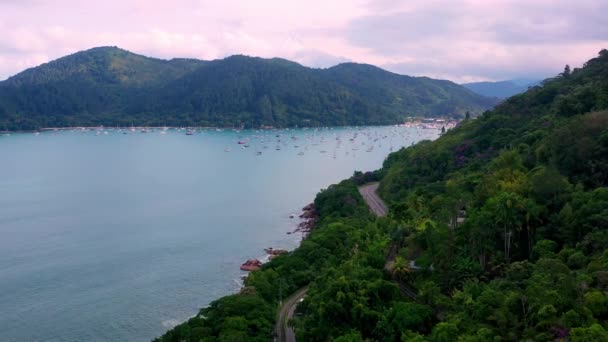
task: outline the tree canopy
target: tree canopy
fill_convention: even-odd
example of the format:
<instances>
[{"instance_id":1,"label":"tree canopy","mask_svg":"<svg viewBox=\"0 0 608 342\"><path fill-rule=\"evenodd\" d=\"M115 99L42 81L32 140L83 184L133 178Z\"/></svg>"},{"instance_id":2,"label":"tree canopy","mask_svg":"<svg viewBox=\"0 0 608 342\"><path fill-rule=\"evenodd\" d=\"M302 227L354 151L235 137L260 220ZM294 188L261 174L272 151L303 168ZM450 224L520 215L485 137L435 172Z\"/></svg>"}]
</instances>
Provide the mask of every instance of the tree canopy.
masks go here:
<instances>
[{"instance_id":1,"label":"tree canopy","mask_svg":"<svg viewBox=\"0 0 608 342\"><path fill-rule=\"evenodd\" d=\"M200 315L169 332L159 339L167 341L221 341L225 328L235 341L243 338L272 340L273 314L256 313L257 319L246 315L247 311L214 310L235 301L242 301L242 310L253 300L262 312L274 313L277 307L279 286L292 292L304 286L310 286L305 299L297 308L299 314L293 323L299 341L608 341L608 53L603 52L580 69L573 69L568 76L561 75L508 100L493 110L463 123L433 142L426 141L390 154L381 169L364 177L361 173L318 194L315 203L321 217L314 230L297 250L275 259L248 277L245 290L240 294L220 299ZM354 185L364 180L380 180L380 195L390 206L389 217L372 218Z\"/></svg>"}]
</instances>

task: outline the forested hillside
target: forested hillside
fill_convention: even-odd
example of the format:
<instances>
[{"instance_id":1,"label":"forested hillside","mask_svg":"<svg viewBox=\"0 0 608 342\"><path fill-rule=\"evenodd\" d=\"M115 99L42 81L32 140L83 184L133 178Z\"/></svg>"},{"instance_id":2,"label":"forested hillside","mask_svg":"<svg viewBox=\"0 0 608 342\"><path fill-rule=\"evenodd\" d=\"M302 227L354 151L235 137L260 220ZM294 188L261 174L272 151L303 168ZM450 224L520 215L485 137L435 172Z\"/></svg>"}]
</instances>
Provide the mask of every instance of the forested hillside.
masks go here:
<instances>
[{"instance_id":1,"label":"forested hillside","mask_svg":"<svg viewBox=\"0 0 608 342\"><path fill-rule=\"evenodd\" d=\"M188 59L161 60L141 56L114 47L101 47L77 53L20 73L0 83L0 129L35 129L43 127L59 127L100 125L113 126L147 125L154 126L237 126L258 127L262 125L281 126L297 126L391 124L400 123L408 116L463 116L465 112L479 113L493 106L497 101L476 94L451 82L399 75L368 65L348 63L327 69L311 69L283 59L267 59L238 56L208 62Z\"/></svg>"},{"instance_id":2,"label":"forested hillside","mask_svg":"<svg viewBox=\"0 0 608 342\"><path fill-rule=\"evenodd\" d=\"M294 323L298 341L573 341L608 341L608 51L603 49L598 57L588 61L582 69L569 70L522 95L515 96L475 120L469 120L437 140L423 142L389 155L382 169L370 175L357 175L320 193L314 202L321 217L315 229L296 251L277 258L249 276L242 293L217 300L197 316L158 339L165 341L271 341L280 288L288 292L310 286ZM372 218L355 186L371 179L380 180L381 195L390 205L389 218ZM385 268L389 251L398 255L388 272Z\"/></svg>"}]
</instances>

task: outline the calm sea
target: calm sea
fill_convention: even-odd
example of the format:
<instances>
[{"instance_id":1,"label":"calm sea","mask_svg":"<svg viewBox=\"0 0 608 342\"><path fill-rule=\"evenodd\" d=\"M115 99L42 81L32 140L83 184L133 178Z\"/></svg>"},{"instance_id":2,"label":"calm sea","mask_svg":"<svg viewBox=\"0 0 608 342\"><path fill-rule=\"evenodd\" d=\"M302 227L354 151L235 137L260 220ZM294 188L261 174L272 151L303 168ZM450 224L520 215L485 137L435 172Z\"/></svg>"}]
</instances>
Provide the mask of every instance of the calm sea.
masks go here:
<instances>
[{"instance_id":1,"label":"calm sea","mask_svg":"<svg viewBox=\"0 0 608 342\"><path fill-rule=\"evenodd\" d=\"M47 132L37 135L29 133L0 136L0 341L148 341L191 316L214 299L238 290L242 273L238 266L248 258L264 256L264 247L295 248L301 237L297 234L287 235L299 222L289 217L311 201L319 190L352 175L354 170L376 170L389 152L423 139L435 139L439 131L400 127L365 127L355 128L266 131L199 130L190 135L178 130L139 132L114 130Z\"/></svg>"}]
</instances>

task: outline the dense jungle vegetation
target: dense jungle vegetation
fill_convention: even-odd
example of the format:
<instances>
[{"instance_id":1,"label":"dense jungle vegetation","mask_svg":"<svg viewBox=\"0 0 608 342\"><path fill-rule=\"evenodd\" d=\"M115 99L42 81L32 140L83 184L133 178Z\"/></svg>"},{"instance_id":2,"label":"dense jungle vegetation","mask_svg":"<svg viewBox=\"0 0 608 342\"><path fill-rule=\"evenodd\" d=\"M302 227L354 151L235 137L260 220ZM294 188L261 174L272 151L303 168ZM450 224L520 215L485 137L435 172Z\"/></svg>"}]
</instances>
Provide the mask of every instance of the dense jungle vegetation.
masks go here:
<instances>
[{"instance_id":1,"label":"dense jungle vegetation","mask_svg":"<svg viewBox=\"0 0 608 342\"><path fill-rule=\"evenodd\" d=\"M608 50L602 50L599 56L588 61L582 69L569 69L475 119L466 121L437 140L426 141L390 154L382 169L364 178L359 174L318 194L315 203L321 217L315 229L299 248L285 256L278 257L250 275L241 293L218 299L192 319L161 336L160 341L272 341L280 287L285 294L308 285L308 293L293 324L299 341L467 341L608 341ZM387 218L373 218L355 186L368 179L380 180L380 195L391 205ZM391 272L384 270L389 249L399 250ZM415 300L401 293L399 283L406 284L416 291Z\"/></svg>"},{"instance_id":2,"label":"dense jungle vegetation","mask_svg":"<svg viewBox=\"0 0 608 342\"><path fill-rule=\"evenodd\" d=\"M463 116L465 112L479 113L495 105L497 100L484 97L454 83L422 77L412 77L395 74L370 65L346 63L327 69L313 69L282 59L267 59L237 56L211 61L184 59L161 60L142 56L114 47L101 47L77 53L25 71L0 83L0 130L30 130L47 127L95 126L202 126L259 127L263 125L279 127L308 126L370 125L402 123L407 116Z\"/></svg>"}]
</instances>

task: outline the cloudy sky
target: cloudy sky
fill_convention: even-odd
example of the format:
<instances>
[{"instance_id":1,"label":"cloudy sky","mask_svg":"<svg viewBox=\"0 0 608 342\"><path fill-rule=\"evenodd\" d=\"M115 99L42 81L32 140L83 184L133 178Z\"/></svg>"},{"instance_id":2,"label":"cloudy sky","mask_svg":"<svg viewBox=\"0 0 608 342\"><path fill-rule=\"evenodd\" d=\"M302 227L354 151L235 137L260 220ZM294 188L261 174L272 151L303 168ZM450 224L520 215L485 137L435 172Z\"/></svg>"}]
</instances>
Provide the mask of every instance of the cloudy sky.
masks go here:
<instances>
[{"instance_id":1,"label":"cloudy sky","mask_svg":"<svg viewBox=\"0 0 608 342\"><path fill-rule=\"evenodd\" d=\"M374 64L401 74L422 75L453 80L458 82L520 78L541 78L559 73L565 64L578 66L608 46L607 0L311 0L301 1L279 0L96 0L0 0L0 80L22 70L77 51L104 45L118 46L137 53L161 58L184 57L215 59L234 54L287 58L312 67L328 67L344 61L351 61Z\"/></svg>"}]
</instances>

